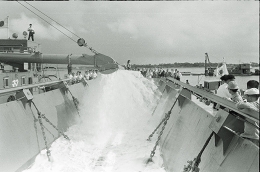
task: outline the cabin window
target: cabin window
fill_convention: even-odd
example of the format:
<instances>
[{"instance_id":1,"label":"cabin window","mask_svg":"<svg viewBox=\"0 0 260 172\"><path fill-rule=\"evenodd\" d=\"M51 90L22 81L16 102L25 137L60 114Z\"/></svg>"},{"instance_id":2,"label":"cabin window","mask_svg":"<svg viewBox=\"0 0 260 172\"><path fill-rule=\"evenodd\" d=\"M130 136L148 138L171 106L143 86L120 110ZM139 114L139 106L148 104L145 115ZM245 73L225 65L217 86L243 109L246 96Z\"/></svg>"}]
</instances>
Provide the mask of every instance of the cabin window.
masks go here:
<instances>
[{"instance_id":1,"label":"cabin window","mask_svg":"<svg viewBox=\"0 0 260 172\"><path fill-rule=\"evenodd\" d=\"M22 79L21 84L22 82L22 86L23 85L27 84L25 82L25 76L23 76Z\"/></svg>"},{"instance_id":2,"label":"cabin window","mask_svg":"<svg viewBox=\"0 0 260 172\"><path fill-rule=\"evenodd\" d=\"M32 77L29 77L28 80L28 84L32 84L33 82Z\"/></svg>"},{"instance_id":3,"label":"cabin window","mask_svg":"<svg viewBox=\"0 0 260 172\"><path fill-rule=\"evenodd\" d=\"M3 80L4 86L3 84L4 88L10 87L9 86L9 78L5 78L3 79L4 81Z\"/></svg>"}]
</instances>

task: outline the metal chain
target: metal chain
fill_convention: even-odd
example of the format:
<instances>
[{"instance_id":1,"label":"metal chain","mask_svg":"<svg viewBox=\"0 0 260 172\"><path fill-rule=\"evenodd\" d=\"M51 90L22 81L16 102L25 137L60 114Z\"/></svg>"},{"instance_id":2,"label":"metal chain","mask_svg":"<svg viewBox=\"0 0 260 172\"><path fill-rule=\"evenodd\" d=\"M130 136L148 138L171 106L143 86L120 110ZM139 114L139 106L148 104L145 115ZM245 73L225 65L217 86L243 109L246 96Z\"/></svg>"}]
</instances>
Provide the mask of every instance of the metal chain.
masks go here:
<instances>
[{"instance_id":1,"label":"metal chain","mask_svg":"<svg viewBox=\"0 0 260 172\"><path fill-rule=\"evenodd\" d=\"M55 135L52 133L51 132L48 128L43 125L43 127L44 127L46 131L48 131L50 135L52 135L53 138L55 138Z\"/></svg>"},{"instance_id":2,"label":"metal chain","mask_svg":"<svg viewBox=\"0 0 260 172\"><path fill-rule=\"evenodd\" d=\"M165 116L159 124L155 129L149 136L147 139L147 141L150 141L151 140L151 136L152 138L154 134L165 120L167 119L167 113L165 113Z\"/></svg>"},{"instance_id":3,"label":"metal chain","mask_svg":"<svg viewBox=\"0 0 260 172\"><path fill-rule=\"evenodd\" d=\"M37 112L38 114L38 118L41 128L44 140L46 149L47 150L46 153L49 161L51 161L50 157L51 155L51 153L48 147L47 140L44 130L44 126L43 126L41 113L39 111Z\"/></svg>"},{"instance_id":4,"label":"metal chain","mask_svg":"<svg viewBox=\"0 0 260 172\"><path fill-rule=\"evenodd\" d=\"M41 114L41 113L38 109L34 102L32 101L31 101L35 108L37 112L38 116L38 120L40 124L42 133L43 135L43 137L45 145L47 152L46 150L47 156L49 161L51 161L51 153L48 147L46 135L44 129L44 128L48 129L43 125L42 118L45 119L46 123L47 122L61 134L65 139L70 140L68 136L58 130L58 128L47 119L49 118L46 118L44 114ZM34 119L35 121L36 123L36 119ZM47 131L51 132L48 130L47 130Z\"/></svg>"},{"instance_id":5,"label":"metal chain","mask_svg":"<svg viewBox=\"0 0 260 172\"><path fill-rule=\"evenodd\" d=\"M37 124L35 124L39 121L38 120L34 115L32 112L32 115L34 119L34 127L36 135L37 140L37 144L39 151L40 149L39 141L38 137Z\"/></svg>"},{"instance_id":6,"label":"metal chain","mask_svg":"<svg viewBox=\"0 0 260 172\"><path fill-rule=\"evenodd\" d=\"M152 162L152 159L155 154L156 149L158 145L164 130L168 120L170 117L171 112L170 110L167 114L166 112L166 119L165 119L163 124L162 129L159 134L158 138L154 147L152 151L151 150L150 159L149 157L148 162Z\"/></svg>"},{"instance_id":7,"label":"metal chain","mask_svg":"<svg viewBox=\"0 0 260 172\"><path fill-rule=\"evenodd\" d=\"M175 100L171 108L168 112L168 113L165 114L165 118L164 119L162 128L159 134L155 145L152 151L151 152L150 157L147 162L147 163L152 162L152 159L155 153L156 148L158 145L164 130L168 120L169 120L172 110L176 103L181 92L183 88L181 87L177 94L175 96ZM160 125L157 127L158 129L161 124L158 124ZM162 124L162 121L161 122Z\"/></svg>"},{"instance_id":8,"label":"metal chain","mask_svg":"<svg viewBox=\"0 0 260 172\"><path fill-rule=\"evenodd\" d=\"M165 120L166 120L167 116L167 113L166 113L164 118L163 119L155 129L149 136L147 140L148 141L152 140L151 139L151 136L152 138L154 134ZM179 95L179 92L176 96L176 100ZM166 86L163 91L163 93L166 89ZM160 99L161 99L161 98L160 97ZM175 103L174 104L175 106ZM172 108L171 107L171 109L172 109ZM155 111L155 110L154 109L154 111ZM171 110L170 109L170 111L171 111Z\"/></svg>"},{"instance_id":9,"label":"metal chain","mask_svg":"<svg viewBox=\"0 0 260 172\"><path fill-rule=\"evenodd\" d=\"M72 97L73 101L74 104L77 110L79 116L80 116L79 113L79 109L78 104L79 106L79 100L78 99L74 97L69 88L67 83L63 83L65 84L65 86Z\"/></svg>"},{"instance_id":10,"label":"metal chain","mask_svg":"<svg viewBox=\"0 0 260 172\"><path fill-rule=\"evenodd\" d=\"M185 164L183 171L184 172L191 172L189 171L194 172L199 172L200 169L195 165L197 160L197 158L193 158L195 159L192 161L187 161L188 165L186 166Z\"/></svg>"},{"instance_id":11,"label":"metal chain","mask_svg":"<svg viewBox=\"0 0 260 172\"><path fill-rule=\"evenodd\" d=\"M79 108L78 107L79 103L78 99L73 96L72 97L73 101L76 108L79 114Z\"/></svg>"},{"instance_id":12,"label":"metal chain","mask_svg":"<svg viewBox=\"0 0 260 172\"><path fill-rule=\"evenodd\" d=\"M59 132L59 134L63 135L63 136L65 139L70 140L69 137L62 132L52 123L47 119L49 118L46 118L44 114L41 114L41 117L47 122L54 128Z\"/></svg>"},{"instance_id":13,"label":"metal chain","mask_svg":"<svg viewBox=\"0 0 260 172\"><path fill-rule=\"evenodd\" d=\"M193 159L195 160L191 161L187 161L188 165L186 166L185 164L184 167L183 172L190 172L188 171L195 172L199 172L200 168L199 170L199 165L201 161L201 157L204 151L211 139L214 134L214 132L212 132L204 144L197 157Z\"/></svg>"}]
</instances>

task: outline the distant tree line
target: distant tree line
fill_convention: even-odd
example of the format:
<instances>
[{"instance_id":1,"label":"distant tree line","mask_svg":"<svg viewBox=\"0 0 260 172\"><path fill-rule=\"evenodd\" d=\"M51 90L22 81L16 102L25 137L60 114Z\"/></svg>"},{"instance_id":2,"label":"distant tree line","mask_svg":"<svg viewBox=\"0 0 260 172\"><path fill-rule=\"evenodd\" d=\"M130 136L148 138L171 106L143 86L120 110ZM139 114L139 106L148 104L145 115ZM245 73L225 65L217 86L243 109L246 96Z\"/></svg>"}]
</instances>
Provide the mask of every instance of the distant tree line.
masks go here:
<instances>
[{"instance_id":1,"label":"distant tree line","mask_svg":"<svg viewBox=\"0 0 260 172\"><path fill-rule=\"evenodd\" d=\"M205 67L205 63L203 62L190 63L186 62L184 63L180 63L174 62L176 63L171 64L173 63L161 64L142 64L144 65L138 64L133 64L132 67L135 68L171 68L188 67ZM219 65L220 68L221 64L222 63L211 63L206 65L208 65L208 67L212 67L215 68ZM254 67L259 67L259 64L257 63L251 63L251 66ZM227 64L227 67L230 67L238 65L239 64Z\"/></svg>"}]
</instances>

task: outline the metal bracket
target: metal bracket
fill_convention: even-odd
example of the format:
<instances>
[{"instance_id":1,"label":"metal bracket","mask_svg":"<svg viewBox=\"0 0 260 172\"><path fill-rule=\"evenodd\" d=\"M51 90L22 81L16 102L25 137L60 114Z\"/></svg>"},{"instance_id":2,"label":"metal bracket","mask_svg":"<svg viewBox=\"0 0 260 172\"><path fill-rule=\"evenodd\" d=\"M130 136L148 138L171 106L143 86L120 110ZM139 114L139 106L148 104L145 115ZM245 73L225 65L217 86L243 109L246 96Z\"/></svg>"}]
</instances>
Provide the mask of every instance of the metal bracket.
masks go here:
<instances>
[{"instance_id":1,"label":"metal bracket","mask_svg":"<svg viewBox=\"0 0 260 172\"><path fill-rule=\"evenodd\" d=\"M191 92L188 90L184 88L182 90L181 88L180 95L178 98L179 102L179 106L182 107L183 104L186 99L192 100L191 99Z\"/></svg>"},{"instance_id":2,"label":"metal bracket","mask_svg":"<svg viewBox=\"0 0 260 172\"><path fill-rule=\"evenodd\" d=\"M221 109L220 109L214 118L209 126L209 128L213 130L214 131L215 139L215 146L217 146L220 140L220 138L223 142L223 155L225 155L226 151L227 151L232 140L235 135L236 134L233 132L239 133L242 133L244 129L244 123L236 118L236 117L230 114L230 112L225 111ZM232 132L225 128L230 128L228 129L235 131Z\"/></svg>"},{"instance_id":3,"label":"metal bracket","mask_svg":"<svg viewBox=\"0 0 260 172\"><path fill-rule=\"evenodd\" d=\"M17 93L16 94L16 99L19 99L17 100L22 99L20 100L25 99L27 100L25 101L29 101L33 99L33 96L29 89L23 89L23 90Z\"/></svg>"}]
</instances>

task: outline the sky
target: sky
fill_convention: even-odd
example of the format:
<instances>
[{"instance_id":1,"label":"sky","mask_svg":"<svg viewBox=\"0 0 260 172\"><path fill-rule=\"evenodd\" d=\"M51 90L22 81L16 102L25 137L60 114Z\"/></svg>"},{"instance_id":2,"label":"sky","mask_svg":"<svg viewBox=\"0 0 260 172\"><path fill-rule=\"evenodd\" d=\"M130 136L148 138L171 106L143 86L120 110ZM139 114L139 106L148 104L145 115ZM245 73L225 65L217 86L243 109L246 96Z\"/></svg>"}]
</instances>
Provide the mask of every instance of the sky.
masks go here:
<instances>
[{"instance_id":1,"label":"sky","mask_svg":"<svg viewBox=\"0 0 260 172\"><path fill-rule=\"evenodd\" d=\"M73 54L78 55L85 54L94 55L91 51L85 47L79 47L76 42L80 38L84 38L87 44L98 52L111 57L120 64L126 64L126 60L131 60L131 64L149 64L197 62L204 62L205 58L205 53L207 53L211 62L216 63L221 63L224 58L227 63L238 63L259 62L259 2L255 1L164 1L129 1L125 2L91 1L72 1L68 2L48 1L28 1L30 5L20 0L20 2L41 17L37 16L27 9L15 1L0 1L0 21L3 21L9 15L9 38L14 33L18 33L18 39L23 39L23 31L26 31L31 23L35 31L35 42L40 43L43 54ZM7 39L7 28L0 27L0 38ZM64 34L51 26L52 25L61 30ZM31 5L41 11L41 13L30 6ZM49 24L39 17L44 18ZM62 24L62 27L56 23Z\"/></svg>"}]
</instances>

